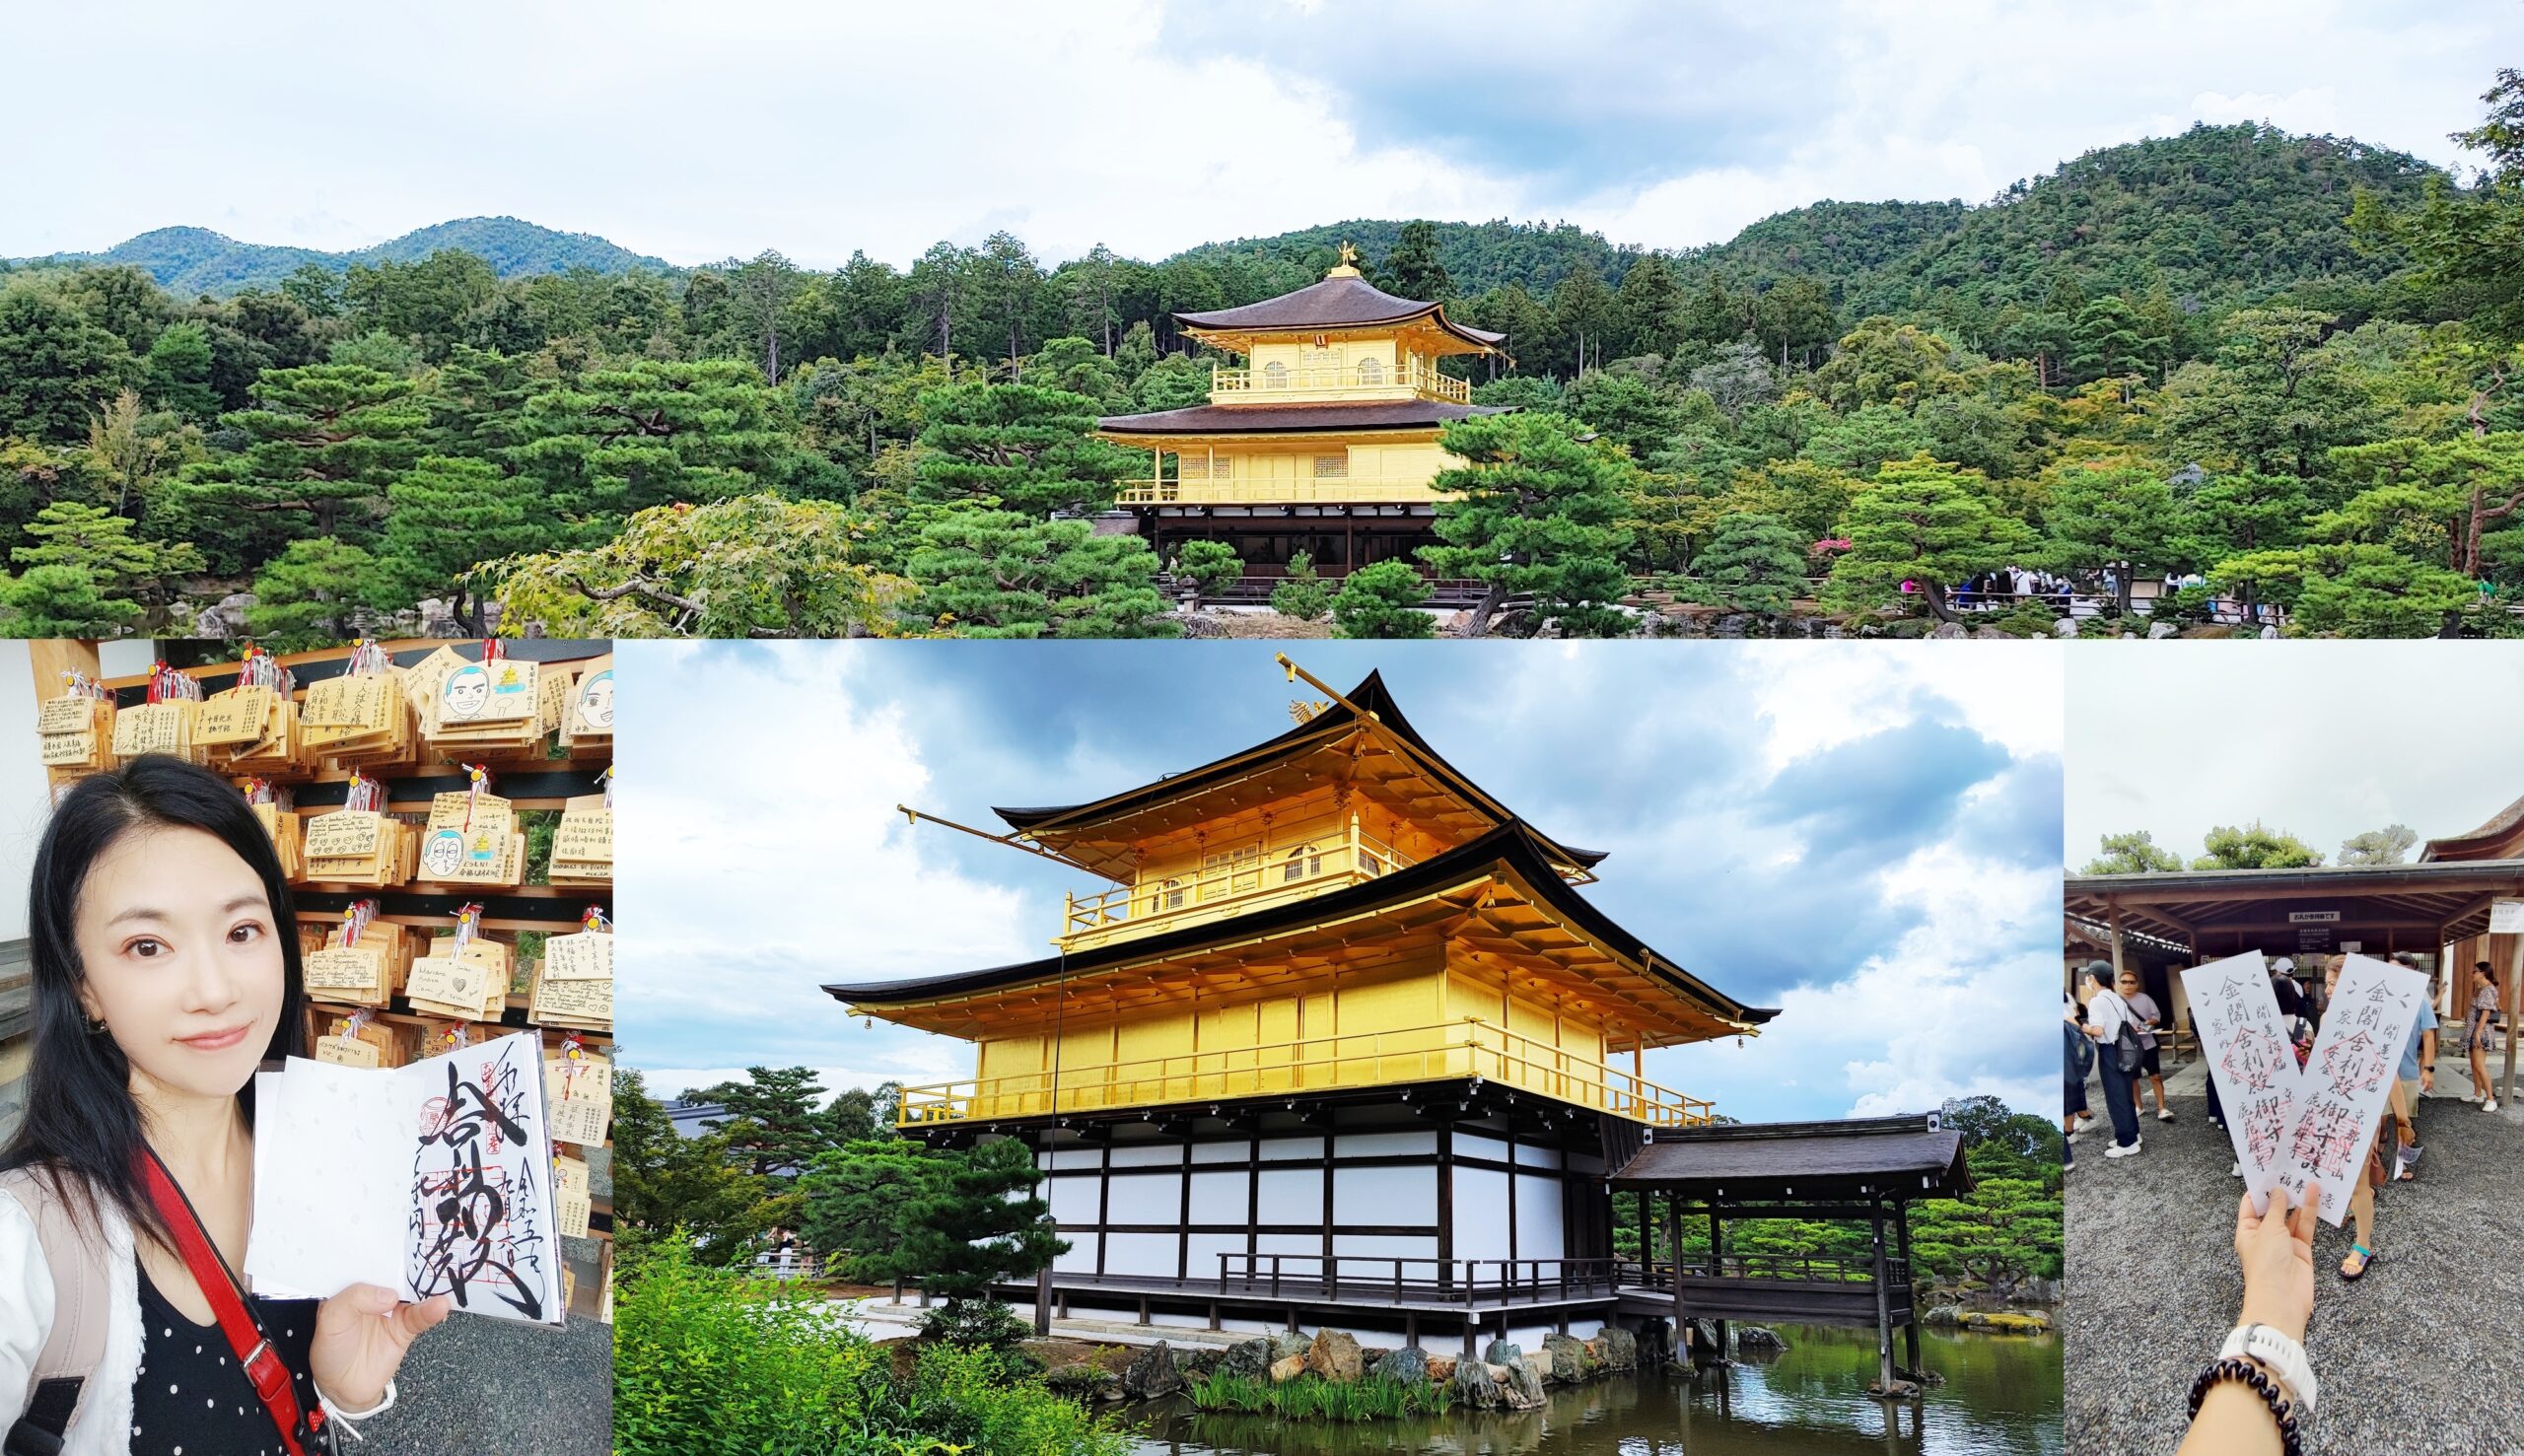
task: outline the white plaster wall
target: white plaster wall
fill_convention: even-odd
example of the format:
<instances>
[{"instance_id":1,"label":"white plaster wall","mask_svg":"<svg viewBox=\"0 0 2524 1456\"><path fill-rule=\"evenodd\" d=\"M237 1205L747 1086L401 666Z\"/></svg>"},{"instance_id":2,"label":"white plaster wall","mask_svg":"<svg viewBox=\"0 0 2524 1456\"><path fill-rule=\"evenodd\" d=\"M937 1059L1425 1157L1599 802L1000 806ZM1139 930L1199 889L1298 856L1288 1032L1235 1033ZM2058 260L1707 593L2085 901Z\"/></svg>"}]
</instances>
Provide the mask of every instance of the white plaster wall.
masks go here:
<instances>
[{"instance_id":1,"label":"white plaster wall","mask_svg":"<svg viewBox=\"0 0 2524 1456\"><path fill-rule=\"evenodd\" d=\"M1055 1222L1065 1224L1098 1224L1098 1180L1094 1178L1056 1177L1048 1180L1047 1200Z\"/></svg>"},{"instance_id":2,"label":"white plaster wall","mask_svg":"<svg viewBox=\"0 0 2524 1456\"><path fill-rule=\"evenodd\" d=\"M1317 1169L1266 1169L1259 1171L1259 1221L1263 1223L1321 1223L1323 1210L1322 1172Z\"/></svg>"},{"instance_id":3,"label":"white plaster wall","mask_svg":"<svg viewBox=\"0 0 2524 1456\"><path fill-rule=\"evenodd\" d=\"M1433 1155L1437 1150L1437 1133L1434 1130L1378 1133L1343 1133L1336 1136L1337 1156L1383 1156L1409 1154Z\"/></svg>"},{"instance_id":4,"label":"white plaster wall","mask_svg":"<svg viewBox=\"0 0 2524 1456\"><path fill-rule=\"evenodd\" d=\"M1063 1148L1037 1154L1038 1166L1054 1170L1098 1170L1102 1164L1102 1150L1094 1148Z\"/></svg>"},{"instance_id":5,"label":"white plaster wall","mask_svg":"<svg viewBox=\"0 0 2524 1456\"><path fill-rule=\"evenodd\" d=\"M1195 1163L1243 1162L1250 1150L1250 1145L1242 1142L1218 1142L1192 1144L1191 1161Z\"/></svg>"},{"instance_id":6,"label":"white plaster wall","mask_svg":"<svg viewBox=\"0 0 2524 1456\"><path fill-rule=\"evenodd\" d=\"M1336 1239L1336 1254L1343 1259L1341 1273L1345 1279L1359 1277L1371 1282L1376 1278L1389 1276L1390 1271L1371 1262L1377 1259L1435 1260L1437 1242L1435 1236L1391 1235L1347 1235ZM1430 1264L1406 1265L1403 1272L1406 1278L1428 1279L1435 1271ZM1360 1258L1371 1261L1365 1264L1359 1263Z\"/></svg>"},{"instance_id":7,"label":"white plaster wall","mask_svg":"<svg viewBox=\"0 0 2524 1456\"><path fill-rule=\"evenodd\" d=\"M1053 1266L1056 1272L1094 1273L1099 1235L1065 1232L1061 1235L1071 1243L1072 1249L1056 1258Z\"/></svg>"},{"instance_id":8,"label":"white plaster wall","mask_svg":"<svg viewBox=\"0 0 2524 1456\"><path fill-rule=\"evenodd\" d=\"M1453 1171L1453 1255L1458 1259L1506 1258L1509 1253L1507 1210L1507 1178L1503 1172L1458 1166Z\"/></svg>"},{"instance_id":9,"label":"white plaster wall","mask_svg":"<svg viewBox=\"0 0 2524 1456\"><path fill-rule=\"evenodd\" d=\"M1222 1253L1240 1256L1244 1253L1246 1240L1244 1234L1194 1234L1188 1236L1190 1246L1188 1269L1191 1278L1216 1280L1220 1277L1221 1265L1219 1257ZM1239 1256L1227 1265L1230 1278L1240 1278L1246 1270L1246 1262Z\"/></svg>"},{"instance_id":10,"label":"white plaster wall","mask_svg":"<svg viewBox=\"0 0 2524 1456\"><path fill-rule=\"evenodd\" d=\"M1519 1177L1515 1180L1516 1223L1516 1257L1526 1259L1559 1257L1565 1250L1563 1220L1562 1189L1557 1179Z\"/></svg>"},{"instance_id":11,"label":"white plaster wall","mask_svg":"<svg viewBox=\"0 0 2524 1456\"><path fill-rule=\"evenodd\" d=\"M1555 1169L1561 1167L1561 1155L1558 1148L1528 1144L1518 1144L1515 1149L1515 1163L1521 1167L1537 1167Z\"/></svg>"},{"instance_id":12,"label":"white plaster wall","mask_svg":"<svg viewBox=\"0 0 2524 1456\"><path fill-rule=\"evenodd\" d=\"M1506 1141L1478 1134L1457 1131L1453 1138L1453 1149L1457 1155L1479 1157L1501 1162L1507 1161L1507 1145Z\"/></svg>"},{"instance_id":13,"label":"white plaster wall","mask_svg":"<svg viewBox=\"0 0 2524 1456\"><path fill-rule=\"evenodd\" d=\"M1352 1167L1334 1169L1334 1220L1336 1224L1437 1224L1437 1176L1435 1167Z\"/></svg>"},{"instance_id":14,"label":"white plaster wall","mask_svg":"<svg viewBox=\"0 0 2524 1456\"><path fill-rule=\"evenodd\" d=\"M1262 1160L1285 1160L1318 1158L1323 1155L1324 1141L1320 1136L1289 1139L1266 1139L1261 1142L1259 1154Z\"/></svg>"},{"instance_id":15,"label":"white plaster wall","mask_svg":"<svg viewBox=\"0 0 2524 1456\"><path fill-rule=\"evenodd\" d=\"M1115 1233L1106 1235L1104 1272L1109 1275L1158 1276L1172 1279L1176 1274L1181 1238L1179 1234Z\"/></svg>"},{"instance_id":16,"label":"white plaster wall","mask_svg":"<svg viewBox=\"0 0 2524 1456\"><path fill-rule=\"evenodd\" d=\"M1152 1174L1113 1174L1106 1221L1113 1223L1176 1224L1182 1222L1182 1174L1177 1171Z\"/></svg>"},{"instance_id":17,"label":"white plaster wall","mask_svg":"<svg viewBox=\"0 0 2524 1456\"><path fill-rule=\"evenodd\" d=\"M1154 1146L1117 1146L1111 1149L1111 1165L1116 1168L1168 1166L1179 1167L1183 1161L1182 1148L1178 1145L1157 1145Z\"/></svg>"},{"instance_id":18,"label":"white plaster wall","mask_svg":"<svg viewBox=\"0 0 2524 1456\"><path fill-rule=\"evenodd\" d=\"M1250 1175L1240 1169L1232 1172L1193 1172L1191 1179L1191 1204L1188 1223L1244 1223L1250 1214Z\"/></svg>"}]
</instances>

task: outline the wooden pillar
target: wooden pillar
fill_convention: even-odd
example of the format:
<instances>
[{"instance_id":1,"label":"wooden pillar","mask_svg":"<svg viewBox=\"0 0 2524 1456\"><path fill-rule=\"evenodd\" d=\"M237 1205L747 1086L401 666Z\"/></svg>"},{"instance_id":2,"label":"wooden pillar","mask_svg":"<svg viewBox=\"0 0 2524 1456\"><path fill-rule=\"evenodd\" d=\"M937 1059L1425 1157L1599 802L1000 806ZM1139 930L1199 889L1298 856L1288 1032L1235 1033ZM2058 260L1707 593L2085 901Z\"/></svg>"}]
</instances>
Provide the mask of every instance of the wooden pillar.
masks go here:
<instances>
[{"instance_id":1,"label":"wooden pillar","mask_svg":"<svg viewBox=\"0 0 2524 1456\"><path fill-rule=\"evenodd\" d=\"M1889 1296L1883 1210L1881 1196L1870 1196L1871 1244L1879 1350L1879 1367L1881 1388L1889 1393L1895 1377L1892 1366ZM2116 950L2119 936L2116 930Z\"/></svg>"},{"instance_id":2,"label":"wooden pillar","mask_svg":"<svg viewBox=\"0 0 2524 1456\"><path fill-rule=\"evenodd\" d=\"M1896 1201L1895 1208L1898 1256L1902 1264L1904 1284L1912 1315L1904 1324L1904 1343L1908 1369L1915 1375L1922 1370L1916 1284L1916 1271L1911 1262L1912 1255L1907 1222L1907 1201Z\"/></svg>"},{"instance_id":3,"label":"wooden pillar","mask_svg":"<svg viewBox=\"0 0 2524 1456\"><path fill-rule=\"evenodd\" d=\"M1687 1342L1688 1318L1680 1257L1680 1216L1676 1194L1669 1190L1665 1199L1664 1223L1667 1242L1674 1268L1673 1298L1674 1338L1677 1357L1680 1361Z\"/></svg>"},{"instance_id":4,"label":"wooden pillar","mask_svg":"<svg viewBox=\"0 0 2524 1456\"><path fill-rule=\"evenodd\" d=\"M1034 1306L1033 1328L1037 1336L1049 1336L1051 1324L1051 1266L1047 1263L1037 1274ZM929 1302L924 1289L923 1301L924 1307Z\"/></svg>"},{"instance_id":5,"label":"wooden pillar","mask_svg":"<svg viewBox=\"0 0 2524 1456\"><path fill-rule=\"evenodd\" d=\"M2124 948L2120 907L2115 903L2109 907L2109 923L2111 935L2111 962L2116 982L2123 968Z\"/></svg>"},{"instance_id":6,"label":"wooden pillar","mask_svg":"<svg viewBox=\"0 0 2524 1456\"><path fill-rule=\"evenodd\" d=\"M101 676L98 644L93 640L47 639L28 639L27 643L35 687L35 700L38 704L61 696L64 690L63 673L75 671L92 678Z\"/></svg>"},{"instance_id":7,"label":"wooden pillar","mask_svg":"<svg viewBox=\"0 0 2524 1456\"><path fill-rule=\"evenodd\" d=\"M1722 1277L1723 1267L1721 1218L1715 1202L1709 1212L1711 1244L1711 1274L1713 1278ZM1718 1358L1724 1360L1731 1357L1728 1322L1721 1319L1715 1323Z\"/></svg>"},{"instance_id":8,"label":"wooden pillar","mask_svg":"<svg viewBox=\"0 0 2524 1456\"><path fill-rule=\"evenodd\" d=\"M2505 1030L2505 1045L2498 1096L2502 1103L2511 1100L2514 1091L2518 1035L2524 1026L2519 1026L2519 995L2524 992L2524 936L2510 937L2510 950L2503 976ZM2484 945L2493 944L2495 936L2485 936ZM2495 960L2494 954L2485 953L2484 958ZM2524 885L2518 885L2518 893L2524 893Z\"/></svg>"}]
</instances>

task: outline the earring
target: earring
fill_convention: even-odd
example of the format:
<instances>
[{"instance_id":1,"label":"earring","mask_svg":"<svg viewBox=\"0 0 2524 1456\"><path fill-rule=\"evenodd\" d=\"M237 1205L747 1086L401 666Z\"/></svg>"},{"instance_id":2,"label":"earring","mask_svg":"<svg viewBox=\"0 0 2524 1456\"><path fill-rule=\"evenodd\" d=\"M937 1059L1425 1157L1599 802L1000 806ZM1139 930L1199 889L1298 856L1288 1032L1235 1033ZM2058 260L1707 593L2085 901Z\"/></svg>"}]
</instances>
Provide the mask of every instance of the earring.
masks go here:
<instances>
[{"instance_id":1,"label":"earring","mask_svg":"<svg viewBox=\"0 0 2524 1456\"><path fill-rule=\"evenodd\" d=\"M91 1036L102 1034L107 1029L105 1021L101 1018L88 1017L84 1019L86 1032Z\"/></svg>"}]
</instances>

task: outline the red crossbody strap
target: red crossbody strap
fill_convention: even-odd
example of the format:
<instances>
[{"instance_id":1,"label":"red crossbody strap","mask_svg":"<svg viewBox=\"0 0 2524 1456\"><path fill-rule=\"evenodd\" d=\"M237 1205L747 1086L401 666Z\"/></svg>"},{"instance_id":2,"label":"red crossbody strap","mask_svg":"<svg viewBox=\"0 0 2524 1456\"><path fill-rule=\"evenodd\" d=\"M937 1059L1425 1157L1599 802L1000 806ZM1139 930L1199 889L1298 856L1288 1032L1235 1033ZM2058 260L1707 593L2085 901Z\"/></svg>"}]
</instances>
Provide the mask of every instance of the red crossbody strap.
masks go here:
<instances>
[{"instance_id":1,"label":"red crossbody strap","mask_svg":"<svg viewBox=\"0 0 2524 1456\"><path fill-rule=\"evenodd\" d=\"M307 1456L300 1444L301 1410L292 1387L292 1373L247 1311L234 1276L204 1232L192 1207L153 1151L144 1149L137 1159L138 1169L155 1208L168 1227L196 1283L212 1305L216 1321L276 1426L289 1456ZM321 1409L305 1414L307 1430L321 1428Z\"/></svg>"}]
</instances>

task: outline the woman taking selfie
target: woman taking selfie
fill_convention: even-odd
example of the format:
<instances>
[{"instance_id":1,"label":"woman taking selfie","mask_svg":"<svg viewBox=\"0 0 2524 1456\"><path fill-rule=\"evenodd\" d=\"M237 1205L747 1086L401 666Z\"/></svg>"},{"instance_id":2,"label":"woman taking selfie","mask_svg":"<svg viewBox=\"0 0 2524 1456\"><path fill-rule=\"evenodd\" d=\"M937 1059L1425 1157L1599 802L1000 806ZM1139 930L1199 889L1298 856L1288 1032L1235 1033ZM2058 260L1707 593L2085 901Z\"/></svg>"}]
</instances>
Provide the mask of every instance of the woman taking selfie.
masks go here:
<instances>
[{"instance_id":1,"label":"woman taking selfie","mask_svg":"<svg viewBox=\"0 0 2524 1456\"><path fill-rule=\"evenodd\" d=\"M35 1020L24 1124L0 1156L0 1421L9 1453L301 1452L331 1449L336 1429L392 1403L391 1379L413 1338L446 1317L447 1298L407 1305L380 1285L355 1284L324 1300L254 1300L241 1291L253 1204L252 1076L261 1062L300 1052L303 1000L296 925L278 857L238 790L204 768L150 754L73 786L54 811L35 860L29 918Z\"/></svg>"}]
</instances>

